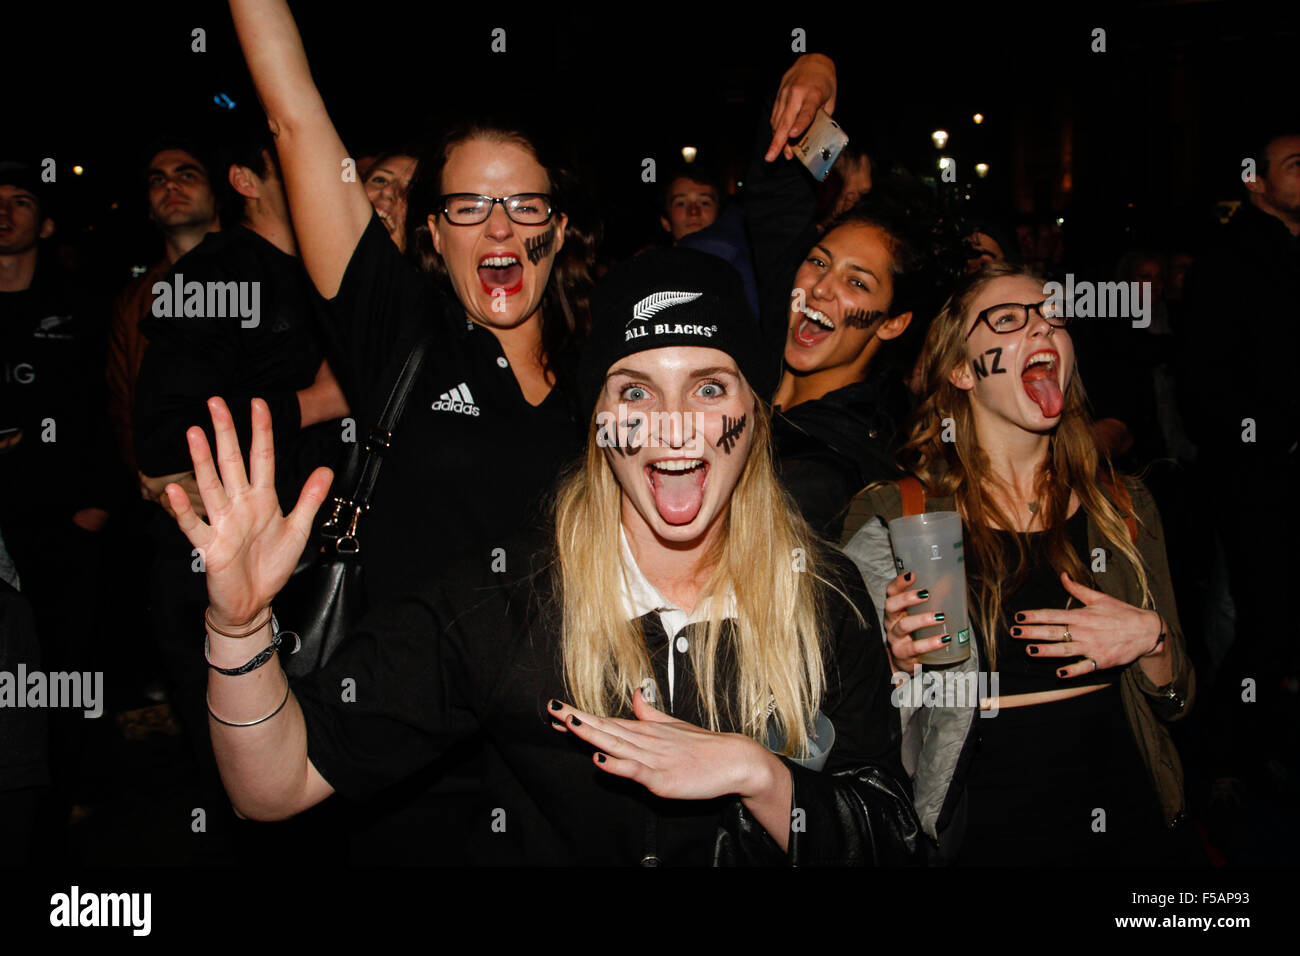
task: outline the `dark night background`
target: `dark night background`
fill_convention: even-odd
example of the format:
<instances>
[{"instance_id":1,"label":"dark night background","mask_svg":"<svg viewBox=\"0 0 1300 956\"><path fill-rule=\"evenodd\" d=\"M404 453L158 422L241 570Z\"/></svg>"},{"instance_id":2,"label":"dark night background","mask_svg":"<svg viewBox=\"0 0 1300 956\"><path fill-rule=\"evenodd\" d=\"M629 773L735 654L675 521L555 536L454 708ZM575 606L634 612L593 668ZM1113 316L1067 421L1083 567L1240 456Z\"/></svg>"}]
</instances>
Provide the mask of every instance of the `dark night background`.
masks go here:
<instances>
[{"instance_id":1,"label":"dark night background","mask_svg":"<svg viewBox=\"0 0 1300 956\"><path fill-rule=\"evenodd\" d=\"M339 6L294 3L315 77L336 124L355 156L392 144L431 138L453 113L504 107L547 118L571 144L605 223L606 253L617 258L659 237L653 187L641 181L641 160L652 156L664 172L686 143L739 179L758 110L792 60L791 30L805 29L808 50L830 53L841 72L837 116L849 133L924 175L936 173L932 129L945 128L962 183L972 181L970 211L1013 217L1064 218L1067 249L1075 263L1103 266L1134 241L1193 243L1214 221L1215 201L1239 198L1241 162L1248 148L1237 136L1255 112L1295 105L1296 10L1223 2L1153 2L1107 6L1066 4L1017 8L987 4L838 5L827 15L787 5L775 17L738 4L726 10L658 9L622 4L525 12L434 9L426 3ZM76 241L84 262L111 283L126 280L128 266L154 261L161 244L144 217L140 151L159 131L198 127L217 137L224 125L257 109L224 2L158 3L68 5L6 12L9 29L4 155L57 161L62 239ZM494 27L507 31L507 53L489 51ZM1106 29L1106 53L1090 52L1094 27ZM191 30L206 29L206 53L191 52ZM214 105L219 92L237 102L233 112ZM987 180L972 177L976 161L990 164Z\"/></svg>"}]
</instances>

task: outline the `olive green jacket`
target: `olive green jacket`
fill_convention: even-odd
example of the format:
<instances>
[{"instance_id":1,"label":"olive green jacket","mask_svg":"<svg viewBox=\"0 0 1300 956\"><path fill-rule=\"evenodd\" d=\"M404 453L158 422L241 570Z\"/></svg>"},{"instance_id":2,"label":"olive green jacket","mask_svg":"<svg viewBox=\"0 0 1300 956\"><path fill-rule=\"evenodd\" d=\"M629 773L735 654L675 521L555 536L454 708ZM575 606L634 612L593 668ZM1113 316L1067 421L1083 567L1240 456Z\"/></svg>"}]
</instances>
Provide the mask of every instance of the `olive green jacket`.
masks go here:
<instances>
[{"instance_id":1,"label":"olive green jacket","mask_svg":"<svg viewBox=\"0 0 1300 956\"><path fill-rule=\"evenodd\" d=\"M1187 714L1194 698L1195 680L1177 614L1160 518L1151 494L1137 479L1125 479L1138 524L1137 547L1145 565L1154 609L1164 618L1173 678L1169 685L1156 688L1136 661L1125 670L1120 687L1123 706L1169 826L1175 826L1185 814L1182 765L1167 726ZM903 757L912 776L916 808L924 830L937 841L939 820L965 743L972 730L977 705L960 707L910 707L903 703L909 695L896 694L904 730ZM883 618L885 587L896 575L886 524L903 513L898 486L885 482L863 489L851 502L841 542L843 548L863 574L878 614ZM1126 560L1114 552L1090 516L1086 527L1091 556L1080 556L1091 565L1100 548L1105 554L1105 570L1093 573L1100 591L1134 606L1143 606L1138 579ZM926 497L926 511L956 511L953 498ZM980 648L972 641L973 654L954 670L978 672Z\"/></svg>"}]
</instances>

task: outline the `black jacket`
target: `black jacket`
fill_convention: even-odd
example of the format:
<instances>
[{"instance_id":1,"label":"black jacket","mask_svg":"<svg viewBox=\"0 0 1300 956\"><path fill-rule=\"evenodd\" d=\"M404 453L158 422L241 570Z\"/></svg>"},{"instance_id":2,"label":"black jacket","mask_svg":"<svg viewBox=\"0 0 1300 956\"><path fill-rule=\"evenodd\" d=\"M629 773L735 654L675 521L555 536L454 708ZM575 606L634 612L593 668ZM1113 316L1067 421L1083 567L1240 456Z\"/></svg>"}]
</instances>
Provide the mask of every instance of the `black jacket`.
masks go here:
<instances>
[{"instance_id":1,"label":"black jacket","mask_svg":"<svg viewBox=\"0 0 1300 956\"><path fill-rule=\"evenodd\" d=\"M899 729L890 702L889 672L871 603L856 569L841 555L828 556L829 570L865 618L865 627L839 593L828 588L827 690L821 710L836 726L836 740L824 773L791 764L794 793L789 851L784 855L735 798L682 802L657 798L639 784L606 774L592 764L590 745L550 727L548 700L566 697L559 656L558 607L542 549L531 561L521 556L532 542L507 547L507 556L529 572L508 582L485 561L438 585L378 607L366 617L345 649L323 670L293 683L307 724L309 758L325 779L345 797L363 799L430 763L453 744L478 730L487 739L483 802L467 837L477 862L503 864L616 864L803 863L904 863L916 861L919 833L899 758ZM703 724L688 654L676 646L677 694L659 705L680 719ZM640 619L659 688L667 687L667 656L674 652L656 613Z\"/></svg>"},{"instance_id":2,"label":"black jacket","mask_svg":"<svg viewBox=\"0 0 1300 956\"><path fill-rule=\"evenodd\" d=\"M773 439L776 465L785 485L812 527L829 541L839 541L850 499L861 489L876 481L896 479L900 474L891 454L898 436L898 423L907 416L909 400L906 389L894 368L877 369L872 377L773 415Z\"/></svg>"}]
</instances>

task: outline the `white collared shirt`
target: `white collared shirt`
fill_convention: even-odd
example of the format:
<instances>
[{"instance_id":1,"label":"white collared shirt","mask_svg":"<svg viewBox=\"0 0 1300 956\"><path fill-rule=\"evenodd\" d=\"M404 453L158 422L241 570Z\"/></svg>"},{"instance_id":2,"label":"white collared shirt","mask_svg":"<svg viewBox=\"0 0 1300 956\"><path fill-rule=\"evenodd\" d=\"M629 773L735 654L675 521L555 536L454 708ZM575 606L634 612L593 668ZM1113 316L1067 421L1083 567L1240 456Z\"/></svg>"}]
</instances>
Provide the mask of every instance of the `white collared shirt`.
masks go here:
<instances>
[{"instance_id":1,"label":"white collared shirt","mask_svg":"<svg viewBox=\"0 0 1300 956\"><path fill-rule=\"evenodd\" d=\"M706 599L700 602L690 614L673 604L647 579L637 564L629 545L625 529L620 524L621 550L624 571L622 596L625 612L630 619L638 619L653 611L659 613L661 623L669 640L669 651L667 665L669 703L670 709L673 701L675 678L675 660L678 655L686 655L689 651L689 640L681 632L691 624L707 620L710 615L710 601ZM734 592L728 591L723 617L734 619L737 615Z\"/></svg>"}]
</instances>

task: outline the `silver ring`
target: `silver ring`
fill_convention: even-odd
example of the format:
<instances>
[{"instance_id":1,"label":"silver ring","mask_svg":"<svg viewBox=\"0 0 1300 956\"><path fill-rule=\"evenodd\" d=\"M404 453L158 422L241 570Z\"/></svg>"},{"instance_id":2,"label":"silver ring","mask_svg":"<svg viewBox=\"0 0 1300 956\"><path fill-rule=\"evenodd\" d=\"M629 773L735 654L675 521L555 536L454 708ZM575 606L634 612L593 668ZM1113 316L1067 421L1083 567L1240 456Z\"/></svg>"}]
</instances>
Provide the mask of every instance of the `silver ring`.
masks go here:
<instances>
[{"instance_id":1,"label":"silver ring","mask_svg":"<svg viewBox=\"0 0 1300 956\"><path fill-rule=\"evenodd\" d=\"M1098 662L1094 659L1089 658L1092 664L1093 672L1096 672L1098 668Z\"/></svg>"},{"instance_id":2,"label":"silver ring","mask_svg":"<svg viewBox=\"0 0 1300 956\"><path fill-rule=\"evenodd\" d=\"M1070 631L1068 627L1064 630L1063 637L1063 642L1072 642L1072 636Z\"/></svg>"}]
</instances>

